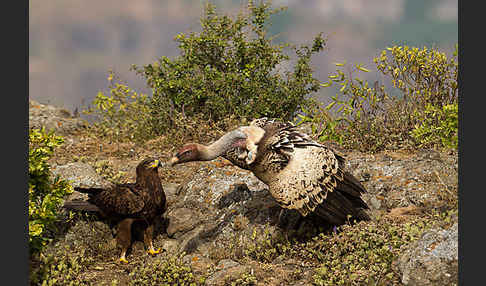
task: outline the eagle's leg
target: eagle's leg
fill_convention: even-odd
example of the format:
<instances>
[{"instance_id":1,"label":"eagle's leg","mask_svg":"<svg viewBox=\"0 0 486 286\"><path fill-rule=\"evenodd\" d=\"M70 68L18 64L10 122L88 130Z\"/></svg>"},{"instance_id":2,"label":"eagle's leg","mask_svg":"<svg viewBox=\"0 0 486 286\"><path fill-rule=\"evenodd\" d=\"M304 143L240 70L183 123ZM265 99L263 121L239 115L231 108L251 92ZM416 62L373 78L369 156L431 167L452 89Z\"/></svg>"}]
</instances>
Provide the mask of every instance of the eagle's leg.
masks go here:
<instances>
[{"instance_id":1,"label":"eagle's leg","mask_svg":"<svg viewBox=\"0 0 486 286\"><path fill-rule=\"evenodd\" d=\"M160 252L160 248L157 250L154 249L153 243L152 239L154 230L154 224L152 223L150 223L146 228L144 231L144 242L148 249L148 253L152 255L155 255L159 253Z\"/></svg>"},{"instance_id":2,"label":"eagle's leg","mask_svg":"<svg viewBox=\"0 0 486 286\"><path fill-rule=\"evenodd\" d=\"M117 243L121 246L122 249L119 261L125 263L129 263L126 259L126 253L131 244L131 227L134 220L135 219L128 218L123 220L118 224L117 236L116 234Z\"/></svg>"}]
</instances>

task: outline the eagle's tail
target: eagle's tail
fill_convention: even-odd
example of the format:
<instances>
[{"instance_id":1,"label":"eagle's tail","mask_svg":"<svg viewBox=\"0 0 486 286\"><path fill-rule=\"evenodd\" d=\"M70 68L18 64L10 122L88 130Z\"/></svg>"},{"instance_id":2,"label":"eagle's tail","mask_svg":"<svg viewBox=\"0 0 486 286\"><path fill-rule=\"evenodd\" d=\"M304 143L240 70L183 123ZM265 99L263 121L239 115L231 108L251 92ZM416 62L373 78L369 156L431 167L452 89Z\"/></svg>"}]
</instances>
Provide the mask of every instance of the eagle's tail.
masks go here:
<instances>
[{"instance_id":1,"label":"eagle's tail","mask_svg":"<svg viewBox=\"0 0 486 286\"><path fill-rule=\"evenodd\" d=\"M93 194L93 195L105 190L106 189L100 188L88 188L78 187L74 187L74 190L81 193Z\"/></svg>"},{"instance_id":2,"label":"eagle's tail","mask_svg":"<svg viewBox=\"0 0 486 286\"><path fill-rule=\"evenodd\" d=\"M64 203L63 207L67 209L77 210L80 211L99 212L100 212L100 210L96 205L92 204L87 201L77 200L73 200L75 201L69 201Z\"/></svg>"}]
</instances>

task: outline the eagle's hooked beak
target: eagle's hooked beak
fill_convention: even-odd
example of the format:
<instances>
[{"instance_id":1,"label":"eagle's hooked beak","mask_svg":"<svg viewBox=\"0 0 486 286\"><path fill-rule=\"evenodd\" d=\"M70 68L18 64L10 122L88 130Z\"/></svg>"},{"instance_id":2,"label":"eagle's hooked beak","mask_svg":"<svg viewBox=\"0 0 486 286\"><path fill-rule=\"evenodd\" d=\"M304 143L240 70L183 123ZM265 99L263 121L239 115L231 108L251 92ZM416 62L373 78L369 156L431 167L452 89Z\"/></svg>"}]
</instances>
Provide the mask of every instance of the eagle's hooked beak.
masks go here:
<instances>
[{"instance_id":1,"label":"eagle's hooked beak","mask_svg":"<svg viewBox=\"0 0 486 286\"><path fill-rule=\"evenodd\" d=\"M154 160L152 165L150 165L150 168L154 168L161 167L162 165L162 163L158 160Z\"/></svg>"}]
</instances>

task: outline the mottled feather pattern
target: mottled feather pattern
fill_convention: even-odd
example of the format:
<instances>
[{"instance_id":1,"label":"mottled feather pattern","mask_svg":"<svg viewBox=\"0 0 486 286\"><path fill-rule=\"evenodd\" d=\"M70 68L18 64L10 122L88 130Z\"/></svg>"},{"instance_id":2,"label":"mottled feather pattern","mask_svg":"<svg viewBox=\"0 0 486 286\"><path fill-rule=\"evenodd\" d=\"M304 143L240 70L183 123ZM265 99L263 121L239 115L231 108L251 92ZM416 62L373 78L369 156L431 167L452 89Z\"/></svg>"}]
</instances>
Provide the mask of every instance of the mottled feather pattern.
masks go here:
<instances>
[{"instance_id":1,"label":"mottled feather pattern","mask_svg":"<svg viewBox=\"0 0 486 286\"><path fill-rule=\"evenodd\" d=\"M349 186L349 182L344 182L344 158L326 146L316 142L306 134L299 132L291 122L284 123L271 119L261 118L253 120L250 124L265 129L266 133L259 146L257 158L259 157L251 167L257 177L269 185L270 192L283 207L297 210L305 216L312 212L320 205L325 204L326 208L319 211L324 214L341 213L351 210L353 206L350 201L359 198L360 192L355 190L365 189L360 185ZM335 191L339 186L349 197L339 194L334 194L329 202L325 202L331 192ZM361 206L368 207L363 202Z\"/></svg>"},{"instance_id":2,"label":"mottled feather pattern","mask_svg":"<svg viewBox=\"0 0 486 286\"><path fill-rule=\"evenodd\" d=\"M247 170L251 169L250 168L244 159L240 156L241 154L245 155L247 151L243 148L241 147L237 147L229 150L221 156L224 158L228 160L233 164L243 169Z\"/></svg>"}]
</instances>

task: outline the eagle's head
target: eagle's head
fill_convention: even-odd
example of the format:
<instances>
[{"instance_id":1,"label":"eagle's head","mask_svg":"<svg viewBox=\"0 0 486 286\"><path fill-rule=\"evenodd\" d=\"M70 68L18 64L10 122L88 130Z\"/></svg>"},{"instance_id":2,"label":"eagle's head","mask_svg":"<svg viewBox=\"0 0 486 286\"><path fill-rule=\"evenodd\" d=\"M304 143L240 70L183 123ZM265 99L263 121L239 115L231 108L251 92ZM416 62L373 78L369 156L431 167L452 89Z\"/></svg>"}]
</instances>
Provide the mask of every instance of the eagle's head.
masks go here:
<instances>
[{"instance_id":1,"label":"eagle's head","mask_svg":"<svg viewBox=\"0 0 486 286\"><path fill-rule=\"evenodd\" d=\"M162 166L162 164L160 160L155 158L147 158L138 164L137 169L138 170L143 170L141 169L148 170L153 170L153 169L157 170L157 168Z\"/></svg>"}]
</instances>

